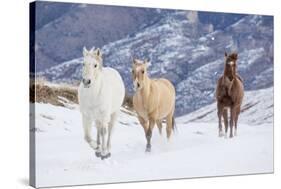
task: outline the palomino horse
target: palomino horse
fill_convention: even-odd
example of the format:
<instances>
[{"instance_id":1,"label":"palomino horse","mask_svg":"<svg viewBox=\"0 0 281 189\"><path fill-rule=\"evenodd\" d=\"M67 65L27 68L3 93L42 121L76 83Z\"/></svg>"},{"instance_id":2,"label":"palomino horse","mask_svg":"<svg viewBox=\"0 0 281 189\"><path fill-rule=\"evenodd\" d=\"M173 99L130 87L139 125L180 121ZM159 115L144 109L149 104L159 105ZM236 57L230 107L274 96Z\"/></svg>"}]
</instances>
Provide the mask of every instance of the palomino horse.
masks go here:
<instances>
[{"instance_id":1,"label":"palomino horse","mask_svg":"<svg viewBox=\"0 0 281 189\"><path fill-rule=\"evenodd\" d=\"M151 143L152 131L155 124L156 123L161 134L162 120L165 119L167 124L166 130L167 134L167 138L169 138L173 129L175 125L174 119L175 103L175 89L171 82L163 78L159 79L149 79L147 72L147 61L143 61L135 59L133 60L132 71L133 81L135 92L133 99L133 105L136 112L137 112L140 123L144 129L146 137L147 142L146 149L147 152L151 151Z\"/></svg>"},{"instance_id":2,"label":"palomino horse","mask_svg":"<svg viewBox=\"0 0 281 189\"><path fill-rule=\"evenodd\" d=\"M228 125L228 114L227 110L230 109L230 138L234 137L233 136L233 124L235 127L235 137L237 134L237 124L243 98L244 94L244 89L242 80L240 76L238 75L236 70L237 68L236 62L237 62L238 55L235 53L228 55L225 52L225 59L224 74L219 79L217 83L216 93L217 105L217 112L219 123L219 137L223 136L221 118L223 116L225 128L225 137L227 137Z\"/></svg>"},{"instance_id":3,"label":"palomino horse","mask_svg":"<svg viewBox=\"0 0 281 189\"><path fill-rule=\"evenodd\" d=\"M78 97L80 108L82 114L82 118L85 138L86 141L95 151L96 156L102 159L110 157L111 137L111 132L117 117L125 95L125 91L124 84L120 75L116 70L108 67L103 67L102 62L102 54L100 49L88 51L84 46L83 53L84 57L84 61L82 75L83 79L79 87L78 92ZM91 135L91 131L93 120L97 129L97 140L93 140Z\"/></svg>"}]
</instances>

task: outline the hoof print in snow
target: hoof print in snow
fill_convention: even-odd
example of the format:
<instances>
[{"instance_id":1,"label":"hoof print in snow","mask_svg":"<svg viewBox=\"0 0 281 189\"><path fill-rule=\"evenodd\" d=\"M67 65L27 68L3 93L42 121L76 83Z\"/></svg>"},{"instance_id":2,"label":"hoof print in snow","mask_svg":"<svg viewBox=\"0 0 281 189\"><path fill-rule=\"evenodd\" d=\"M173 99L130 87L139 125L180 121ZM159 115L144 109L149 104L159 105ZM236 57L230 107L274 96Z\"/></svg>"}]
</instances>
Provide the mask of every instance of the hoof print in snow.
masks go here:
<instances>
[{"instance_id":1,"label":"hoof print in snow","mask_svg":"<svg viewBox=\"0 0 281 189\"><path fill-rule=\"evenodd\" d=\"M195 134L199 135L203 135L204 133L200 131L196 131Z\"/></svg>"},{"instance_id":2,"label":"hoof print in snow","mask_svg":"<svg viewBox=\"0 0 281 189\"><path fill-rule=\"evenodd\" d=\"M220 132L219 135L219 137L221 137L225 136L224 133Z\"/></svg>"}]
</instances>

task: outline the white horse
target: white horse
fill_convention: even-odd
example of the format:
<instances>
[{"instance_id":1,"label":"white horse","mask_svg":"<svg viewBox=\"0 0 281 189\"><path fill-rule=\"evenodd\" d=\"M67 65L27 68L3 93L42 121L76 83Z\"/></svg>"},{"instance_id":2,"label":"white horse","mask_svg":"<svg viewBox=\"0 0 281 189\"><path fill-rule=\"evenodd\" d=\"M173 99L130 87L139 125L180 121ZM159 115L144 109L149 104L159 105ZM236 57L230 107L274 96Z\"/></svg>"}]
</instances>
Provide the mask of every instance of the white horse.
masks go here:
<instances>
[{"instance_id":1,"label":"white horse","mask_svg":"<svg viewBox=\"0 0 281 189\"><path fill-rule=\"evenodd\" d=\"M82 75L82 81L80 84L78 91L78 97L80 109L82 115L82 119L84 131L84 135L85 139L94 150L97 157L101 157L103 159L110 157L111 139L111 135L112 129L116 120L125 95L125 89L123 81L119 73L114 69L107 67L103 67L102 62L102 54L100 49L95 50L92 48L89 52L84 46L83 53L84 59ZM97 138L95 141L92 137L91 133L92 123L94 122L97 129Z\"/></svg>"}]
</instances>

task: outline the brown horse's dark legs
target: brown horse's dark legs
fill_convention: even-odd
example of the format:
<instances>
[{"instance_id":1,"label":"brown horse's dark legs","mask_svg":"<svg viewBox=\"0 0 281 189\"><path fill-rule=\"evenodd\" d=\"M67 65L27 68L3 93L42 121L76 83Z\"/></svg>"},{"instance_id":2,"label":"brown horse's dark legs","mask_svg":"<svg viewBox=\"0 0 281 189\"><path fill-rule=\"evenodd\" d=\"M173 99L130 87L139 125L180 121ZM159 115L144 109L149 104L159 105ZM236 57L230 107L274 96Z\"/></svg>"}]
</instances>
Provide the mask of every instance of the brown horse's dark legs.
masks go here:
<instances>
[{"instance_id":1,"label":"brown horse's dark legs","mask_svg":"<svg viewBox=\"0 0 281 189\"><path fill-rule=\"evenodd\" d=\"M217 111L218 120L219 124L218 122L219 132L219 137L223 136L222 127L221 119L222 115L222 107L218 105L218 113Z\"/></svg>"},{"instance_id":2,"label":"brown horse's dark legs","mask_svg":"<svg viewBox=\"0 0 281 189\"><path fill-rule=\"evenodd\" d=\"M224 109L223 111L223 115L225 130L225 137L227 137L228 127L228 114L227 109Z\"/></svg>"},{"instance_id":3,"label":"brown horse's dark legs","mask_svg":"<svg viewBox=\"0 0 281 189\"><path fill-rule=\"evenodd\" d=\"M235 115L235 111L233 107L231 107L231 111L230 124L230 138L234 137L233 136L233 128L235 117L236 113Z\"/></svg>"},{"instance_id":4,"label":"brown horse's dark legs","mask_svg":"<svg viewBox=\"0 0 281 189\"><path fill-rule=\"evenodd\" d=\"M238 119L240 112L240 107L239 107L236 112L234 123L235 127L235 131L234 135L237 136L237 127Z\"/></svg>"}]
</instances>

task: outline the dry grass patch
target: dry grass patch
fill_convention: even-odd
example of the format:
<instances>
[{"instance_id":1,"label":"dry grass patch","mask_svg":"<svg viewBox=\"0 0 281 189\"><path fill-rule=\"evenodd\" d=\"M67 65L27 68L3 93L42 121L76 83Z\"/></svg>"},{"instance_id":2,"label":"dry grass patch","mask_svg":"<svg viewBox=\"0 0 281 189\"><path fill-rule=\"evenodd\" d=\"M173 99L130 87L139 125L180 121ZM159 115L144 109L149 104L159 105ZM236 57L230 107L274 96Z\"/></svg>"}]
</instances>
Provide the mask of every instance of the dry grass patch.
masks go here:
<instances>
[{"instance_id":1,"label":"dry grass patch","mask_svg":"<svg viewBox=\"0 0 281 189\"><path fill-rule=\"evenodd\" d=\"M61 99L61 97L65 99L71 103L73 103L77 104L78 102L77 92L77 88L72 86L70 86L63 84L59 85L49 84L46 81L42 80L35 80L37 81L32 80L30 84L30 102L34 103L35 102L48 103L59 106L65 106L65 102Z\"/></svg>"},{"instance_id":2,"label":"dry grass patch","mask_svg":"<svg viewBox=\"0 0 281 189\"><path fill-rule=\"evenodd\" d=\"M37 81L31 80L30 81L30 102L33 103L37 102L42 103L47 103L58 106L68 107L68 104L78 104L78 86L74 86L65 84L53 84L41 78L35 80ZM121 105L125 108L126 112L127 113L131 113L133 116L134 112L133 107L132 96L127 93L126 93L124 98L123 105Z\"/></svg>"}]
</instances>

